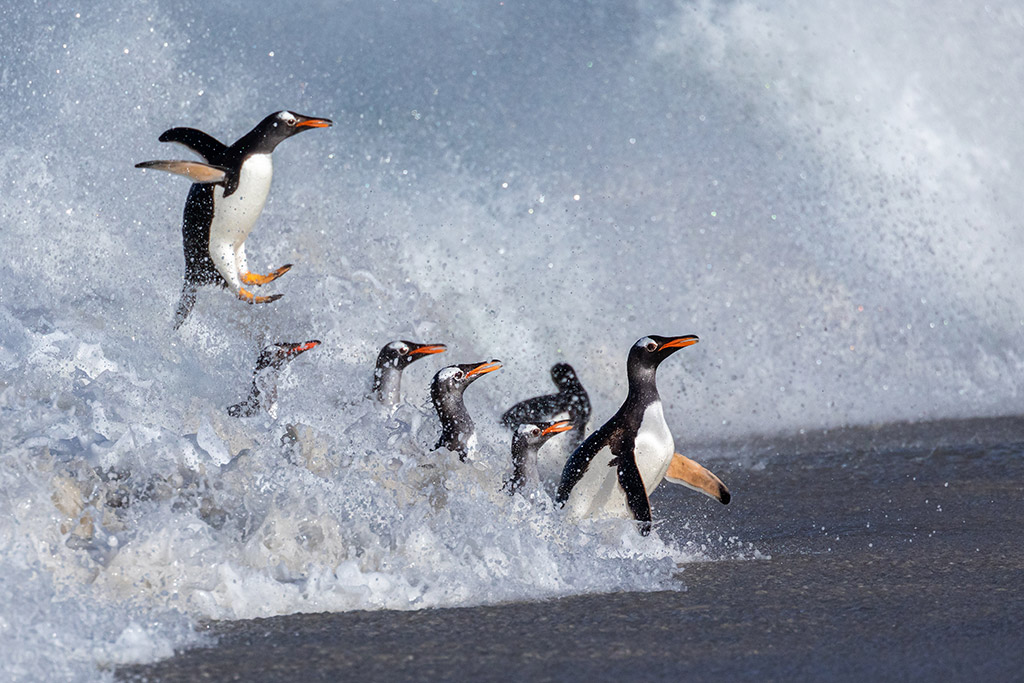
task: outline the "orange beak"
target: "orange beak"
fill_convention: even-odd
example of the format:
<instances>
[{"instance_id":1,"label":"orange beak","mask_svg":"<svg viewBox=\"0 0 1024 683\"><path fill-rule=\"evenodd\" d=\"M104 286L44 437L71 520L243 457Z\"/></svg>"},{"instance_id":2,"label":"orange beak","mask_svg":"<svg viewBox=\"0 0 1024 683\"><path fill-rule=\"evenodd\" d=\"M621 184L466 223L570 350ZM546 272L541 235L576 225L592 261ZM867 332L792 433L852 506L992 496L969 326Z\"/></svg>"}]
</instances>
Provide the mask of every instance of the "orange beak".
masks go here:
<instances>
[{"instance_id":1,"label":"orange beak","mask_svg":"<svg viewBox=\"0 0 1024 683\"><path fill-rule=\"evenodd\" d=\"M304 342L297 345L288 351L288 355L298 355L321 344L321 340L313 340Z\"/></svg>"},{"instance_id":2,"label":"orange beak","mask_svg":"<svg viewBox=\"0 0 1024 683\"><path fill-rule=\"evenodd\" d=\"M501 362L497 360L493 360L488 362L485 362L469 371L466 375L467 378L489 373L502 367Z\"/></svg>"},{"instance_id":3,"label":"orange beak","mask_svg":"<svg viewBox=\"0 0 1024 683\"><path fill-rule=\"evenodd\" d=\"M446 351L447 347L443 344L437 344L435 345L428 345L417 348L410 351L410 355L422 354L426 355L442 353Z\"/></svg>"},{"instance_id":4,"label":"orange beak","mask_svg":"<svg viewBox=\"0 0 1024 683\"><path fill-rule=\"evenodd\" d=\"M332 126L333 122L329 119L311 118L295 123L296 127L302 127L323 128Z\"/></svg>"},{"instance_id":5,"label":"orange beak","mask_svg":"<svg viewBox=\"0 0 1024 683\"><path fill-rule=\"evenodd\" d=\"M695 344L699 342L699 338L694 335L688 335L673 339L663 344L661 348L684 348Z\"/></svg>"},{"instance_id":6,"label":"orange beak","mask_svg":"<svg viewBox=\"0 0 1024 683\"><path fill-rule=\"evenodd\" d=\"M569 421L565 420L554 423L542 431L542 435L554 434L572 430L573 428Z\"/></svg>"}]
</instances>

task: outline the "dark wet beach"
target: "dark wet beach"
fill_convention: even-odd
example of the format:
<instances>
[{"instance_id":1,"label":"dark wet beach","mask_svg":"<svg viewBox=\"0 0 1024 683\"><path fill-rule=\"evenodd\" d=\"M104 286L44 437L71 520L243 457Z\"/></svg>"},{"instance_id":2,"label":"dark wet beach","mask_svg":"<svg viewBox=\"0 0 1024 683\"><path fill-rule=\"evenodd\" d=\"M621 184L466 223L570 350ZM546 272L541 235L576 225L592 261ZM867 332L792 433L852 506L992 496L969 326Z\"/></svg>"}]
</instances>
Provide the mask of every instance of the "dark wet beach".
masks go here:
<instances>
[{"instance_id":1,"label":"dark wet beach","mask_svg":"<svg viewBox=\"0 0 1024 683\"><path fill-rule=\"evenodd\" d=\"M209 625L219 639L215 647L191 650L154 665L120 669L119 679L160 681L229 680L261 681L420 680L810 680L1020 680L1024 666L1024 430L1020 419L962 421L844 432L742 446L747 452L734 460L704 460L732 488L734 502L726 508L681 487L663 485L652 498L661 533L702 544L713 561L687 564L680 569L680 591L581 596L541 602L458 609L301 615ZM771 559L729 559L752 556L754 551Z\"/></svg>"}]
</instances>

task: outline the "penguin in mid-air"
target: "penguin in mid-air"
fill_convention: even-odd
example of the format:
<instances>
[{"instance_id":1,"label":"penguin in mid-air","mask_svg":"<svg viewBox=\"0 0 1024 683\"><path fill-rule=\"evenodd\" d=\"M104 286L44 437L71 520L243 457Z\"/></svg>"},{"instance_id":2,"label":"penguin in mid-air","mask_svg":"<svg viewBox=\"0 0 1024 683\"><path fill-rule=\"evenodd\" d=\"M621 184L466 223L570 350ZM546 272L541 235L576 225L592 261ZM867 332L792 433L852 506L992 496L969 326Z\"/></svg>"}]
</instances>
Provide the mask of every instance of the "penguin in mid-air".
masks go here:
<instances>
[{"instance_id":1,"label":"penguin in mid-air","mask_svg":"<svg viewBox=\"0 0 1024 683\"><path fill-rule=\"evenodd\" d=\"M473 422L466 409L463 398L464 391L472 383L484 375L500 368L502 363L496 359L478 363L454 365L443 368L434 375L431 385L431 398L442 427L442 432L434 448L438 449L443 447L458 453L461 461L465 461L469 450L474 447L476 439Z\"/></svg>"},{"instance_id":2,"label":"penguin in mid-air","mask_svg":"<svg viewBox=\"0 0 1024 683\"><path fill-rule=\"evenodd\" d=\"M557 434L572 430L574 426L567 420L553 422L523 423L518 425L514 433L511 448L513 471L509 479L505 481L504 489L511 495L525 488L539 488L541 479L537 464L538 451L543 444Z\"/></svg>"},{"instance_id":3,"label":"penguin in mid-air","mask_svg":"<svg viewBox=\"0 0 1024 683\"><path fill-rule=\"evenodd\" d=\"M589 397L579 380L573 367L567 363L557 363L550 368L551 378L558 389L558 393L534 397L517 403L502 415L502 422L506 427L515 431L520 424L528 422L534 423L561 420L568 420L572 427L572 433L567 437L570 448L575 449L585 436L585 429L591 414L591 406Z\"/></svg>"},{"instance_id":4,"label":"penguin in mid-air","mask_svg":"<svg viewBox=\"0 0 1024 683\"><path fill-rule=\"evenodd\" d=\"M185 269L184 285L175 318L175 329L183 323L194 305L198 286L220 283L242 300L252 303L269 303L283 295L255 296L242 285L264 285L278 278L292 267L289 263L265 275L249 272L244 244L267 200L272 178L271 154L280 142L300 132L333 125L329 119L304 116L288 111L279 111L267 117L229 147L201 130L180 127L167 130L158 138L162 142L178 142L203 157L204 161L149 161L136 164L137 168L162 170L184 176L194 181L185 204L182 228Z\"/></svg>"},{"instance_id":5,"label":"penguin in mid-air","mask_svg":"<svg viewBox=\"0 0 1024 683\"><path fill-rule=\"evenodd\" d=\"M275 343L264 347L259 356L253 374L252 386L249 395L245 401L231 406L226 410L231 417L250 417L259 413L261 409L266 410L272 417L276 417L277 377L282 367L303 353L320 345L319 339L298 343Z\"/></svg>"},{"instance_id":6,"label":"penguin in mid-air","mask_svg":"<svg viewBox=\"0 0 1024 683\"><path fill-rule=\"evenodd\" d=\"M649 495L664 478L675 454L673 437L666 422L656 383L656 371L661 362L678 350L698 343L698 336L665 337L650 335L637 341L630 350L627 361L628 393L626 400L612 418L585 440L573 453L564 466L555 501L568 506L570 517L576 519L595 516L633 517L638 522L641 535L649 534L652 520Z\"/></svg>"},{"instance_id":7,"label":"penguin in mid-air","mask_svg":"<svg viewBox=\"0 0 1024 683\"><path fill-rule=\"evenodd\" d=\"M403 370L414 362L427 356L444 352L447 347L443 344L420 344L402 340L397 340L389 343L382 347L377 358L374 372L372 389L374 397L381 403L390 407L400 404L400 384Z\"/></svg>"}]
</instances>

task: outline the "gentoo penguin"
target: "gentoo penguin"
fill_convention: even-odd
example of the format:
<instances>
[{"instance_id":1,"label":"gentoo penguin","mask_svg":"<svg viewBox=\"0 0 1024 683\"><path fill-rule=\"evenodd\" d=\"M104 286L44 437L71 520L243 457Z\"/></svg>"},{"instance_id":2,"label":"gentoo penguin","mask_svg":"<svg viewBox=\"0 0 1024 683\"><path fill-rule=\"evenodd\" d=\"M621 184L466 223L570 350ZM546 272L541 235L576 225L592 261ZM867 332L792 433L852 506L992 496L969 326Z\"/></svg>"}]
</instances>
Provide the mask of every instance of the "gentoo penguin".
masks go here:
<instances>
[{"instance_id":1,"label":"gentoo penguin","mask_svg":"<svg viewBox=\"0 0 1024 683\"><path fill-rule=\"evenodd\" d=\"M573 425L567 420L553 422L542 422L532 423L526 422L519 424L514 433L511 448L513 469L511 477L505 482L504 488L511 496L525 487L536 488L540 486L540 476L537 465L537 453L541 446L556 434L573 430Z\"/></svg>"},{"instance_id":2,"label":"gentoo penguin","mask_svg":"<svg viewBox=\"0 0 1024 683\"><path fill-rule=\"evenodd\" d=\"M271 416L275 418L277 389L276 380L281 368L287 363L306 351L316 347L321 343L318 339L299 343L277 343L266 346L259 355L253 374L252 386L249 395L245 401L231 406L226 410L231 417L250 417L258 414L261 408L265 409Z\"/></svg>"},{"instance_id":3,"label":"gentoo penguin","mask_svg":"<svg viewBox=\"0 0 1024 683\"><path fill-rule=\"evenodd\" d=\"M403 340L391 342L382 347L377 357L373 380L372 393L378 401L387 406L396 406L400 401L400 384L403 370L415 361L430 355L444 352L447 347L443 344L419 344Z\"/></svg>"},{"instance_id":4,"label":"gentoo penguin","mask_svg":"<svg viewBox=\"0 0 1024 683\"><path fill-rule=\"evenodd\" d=\"M229 147L206 133L192 128L171 128L158 137L161 142L174 142L184 145L204 158L206 163L195 161L150 161L137 164L136 168L151 168L185 176L194 181L185 204L182 228L185 269L185 280L175 319L175 329L183 323L195 303L197 288L202 285L217 284L228 287L238 298L251 303L268 303L283 295L255 296L242 285L264 285L278 278L290 269L290 263L264 276L248 271L244 244L264 206L269 192L272 175L271 154L280 142L302 131L332 126L331 120L304 116L288 111L280 111L268 116L249 132Z\"/></svg>"},{"instance_id":5,"label":"gentoo penguin","mask_svg":"<svg viewBox=\"0 0 1024 683\"><path fill-rule=\"evenodd\" d=\"M568 504L570 517L575 519L593 516L632 517L640 523L639 532L647 536L651 527L651 511L648 496L663 479L674 455L674 440L665 420L656 382L656 370L663 360L680 349L695 344L700 340L696 336L666 337L650 335L637 341L630 350L627 362L628 392L626 400L612 418L585 440L573 453L564 466L556 497L556 503Z\"/></svg>"},{"instance_id":6,"label":"gentoo penguin","mask_svg":"<svg viewBox=\"0 0 1024 683\"><path fill-rule=\"evenodd\" d=\"M465 407L462 394L470 384L482 376L500 368L502 363L496 359L478 363L454 365L446 367L437 372L433 378L431 386L431 398L442 427L442 432L434 448L444 447L451 451L459 453L460 460L465 461L468 452L475 444L474 424Z\"/></svg>"},{"instance_id":7,"label":"gentoo penguin","mask_svg":"<svg viewBox=\"0 0 1024 683\"><path fill-rule=\"evenodd\" d=\"M675 453L665 475L666 481L681 485L706 495L726 505L731 501L731 495L728 489L717 476L696 462L678 453Z\"/></svg>"},{"instance_id":8,"label":"gentoo penguin","mask_svg":"<svg viewBox=\"0 0 1024 683\"><path fill-rule=\"evenodd\" d=\"M584 430L591 414L591 404L587 393L580 382L572 366L567 363L557 363L550 368L551 378L558 389L557 393L535 397L519 402L505 412L502 417L502 422L506 427L515 431L520 424L528 422L550 421L568 419L572 427L573 434L568 436L570 448L576 448L585 436Z\"/></svg>"}]
</instances>

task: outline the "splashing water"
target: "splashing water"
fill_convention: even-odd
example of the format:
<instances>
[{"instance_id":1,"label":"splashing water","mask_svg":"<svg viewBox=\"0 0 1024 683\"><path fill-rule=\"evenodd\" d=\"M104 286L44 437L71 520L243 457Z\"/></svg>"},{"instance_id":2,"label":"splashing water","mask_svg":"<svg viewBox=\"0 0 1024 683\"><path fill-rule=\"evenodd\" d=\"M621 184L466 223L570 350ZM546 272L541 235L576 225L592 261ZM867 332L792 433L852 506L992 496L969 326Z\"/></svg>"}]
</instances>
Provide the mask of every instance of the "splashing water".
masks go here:
<instances>
[{"instance_id":1,"label":"splashing water","mask_svg":"<svg viewBox=\"0 0 1024 683\"><path fill-rule=\"evenodd\" d=\"M638 537L628 524L563 525L547 499L511 499L498 491L508 469L508 438L496 418L516 400L550 391L546 372L554 361L572 362L593 398L595 421L608 417L625 393L624 352L642 334L700 334L703 343L668 361L659 376L668 419L680 444L809 427L1020 411L1021 261L1020 134L1013 133L1021 95L1000 85L1024 74L1016 5L907 7L693 2L617 4L580 11L547 3L305 4L285 16L241 2L172 4L153 1L82 9L62 2L0 10L0 84L7 110L0 149L0 246L0 513L0 645L12 678L92 678L98 666L157 658L195 640L191 623L304 611L468 605L582 592L662 589L687 553L686 537ZM179 219L187 187L182 180L131 168L138 161L169 156L156 137L172 125L198 126L228 143L281 107L334 119L337 127L285 142L275 154L277 178L247 249L255 271L290 261L296 268L266 289L286 295L272 306L248 307L209 287L180 331L170 329L182 271ZM482 447L469 467L429 450L437 434L426 387L439 362L464 362L500 357L506 366L466 392ZM325 344L290 365L281 380L278 418L228 419L224 407L244 399L256 353L267 342L315 338ZM399 337L446 342L448 353L410 367L402 384L408 404L391 418L363 399L378 346Z\"/></svg>"}]
</instances>

